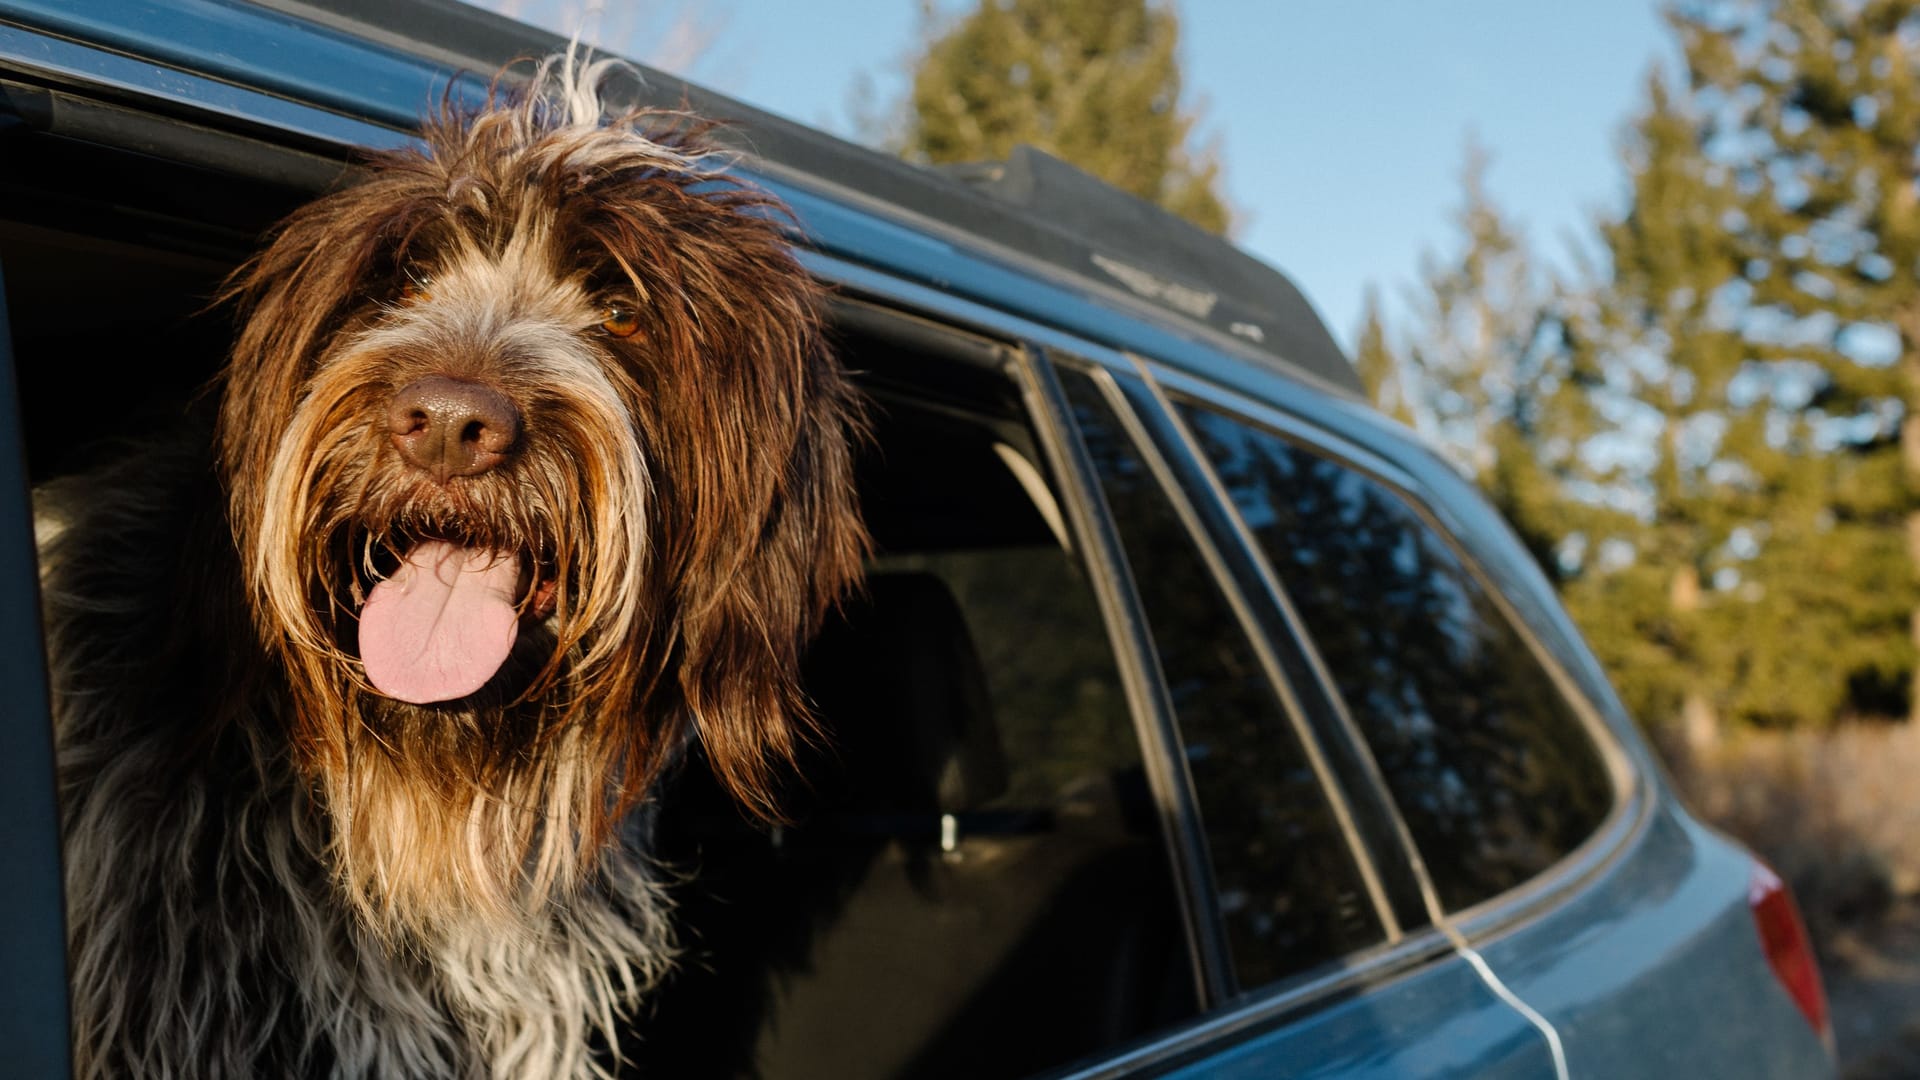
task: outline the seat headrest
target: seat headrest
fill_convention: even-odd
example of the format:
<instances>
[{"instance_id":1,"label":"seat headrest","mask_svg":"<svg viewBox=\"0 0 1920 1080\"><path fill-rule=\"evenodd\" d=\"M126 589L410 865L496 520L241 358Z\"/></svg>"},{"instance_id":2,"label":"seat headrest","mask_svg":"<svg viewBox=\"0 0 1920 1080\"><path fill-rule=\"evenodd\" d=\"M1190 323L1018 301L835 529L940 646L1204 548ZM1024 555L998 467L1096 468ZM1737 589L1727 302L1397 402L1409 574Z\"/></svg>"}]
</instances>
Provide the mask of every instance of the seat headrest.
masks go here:
<instances>
[{"instance_id":1,"label":"seat headrest","mask_svg":"<svg viewBox=\"0 0 1920 1080\"><path fill-rule=\"evenodd\" d=\"M824 628L808 656L808 689L823 720L849 796L866 810L893 813L956 813L979 806L1007 789L1007 766L992 712L984 670L961 610L943 580L930 573L900 572L870 575L863 595L853 600Z\"/></svg>"}]
</instances>

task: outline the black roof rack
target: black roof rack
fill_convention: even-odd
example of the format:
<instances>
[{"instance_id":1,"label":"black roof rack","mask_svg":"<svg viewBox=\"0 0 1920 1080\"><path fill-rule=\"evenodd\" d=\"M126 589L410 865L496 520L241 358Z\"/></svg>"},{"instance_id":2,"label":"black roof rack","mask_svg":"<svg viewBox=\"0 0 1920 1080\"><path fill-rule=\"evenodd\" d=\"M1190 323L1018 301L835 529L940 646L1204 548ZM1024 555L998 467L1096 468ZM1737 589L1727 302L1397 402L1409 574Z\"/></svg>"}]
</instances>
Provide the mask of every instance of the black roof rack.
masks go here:
<instances>
[{"instance_id":1,"label":"black roof rack","mask_svg":"<svg viewBox=\"0 0 1920 1080\"><path fill-rule=\"evenodd\" d=\"M1008 161L928 169L867 149L643 67L638 99L644 104L681 107L730 122L736 148L784 171L877 200L1045 263L1083 281L1123 290L1187 322L1230 335L1283 368L1300 370L1364 397L1357 374L1305 297L1284 275L1219 238L1034 148L1018 146ZM485 76L512 59L549 54L567 46L560 37L453 0L253 0L261 6L306 19L461 70Z\"/></svg>"}]
</instances>

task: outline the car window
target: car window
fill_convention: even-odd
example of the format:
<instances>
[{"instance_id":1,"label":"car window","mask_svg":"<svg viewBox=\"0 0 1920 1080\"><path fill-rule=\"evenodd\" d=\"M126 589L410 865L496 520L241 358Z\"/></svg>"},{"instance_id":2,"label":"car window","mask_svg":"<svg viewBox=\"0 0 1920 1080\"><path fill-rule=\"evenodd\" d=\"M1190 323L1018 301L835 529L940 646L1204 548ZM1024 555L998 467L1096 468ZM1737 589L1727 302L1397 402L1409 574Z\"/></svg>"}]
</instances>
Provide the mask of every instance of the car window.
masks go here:
<instances>
[{"instance_id":1,"label":"car window","mask_svg":"<svg viewBox=\"0 0 1920 1080\"><path fill-rule=\"evenodd\" d=\"M1078 371L1062 370L1061 379L1080 433L1095 465L1139 595L1176 714L1208 844L1213 876L1239 987L1251 990L1384 939L1383 929L1348 844L1275 689L1266 677L1228 602L1143 457L1094 381Z\"/></svg>"},{"instance_id":2,"label":"car window","mask_svg":"<svg viewBox=\"0 0 1920 1080\"><path fill-rule=\"evenodd\" d=\"M1612 783L1595 745L1574 710L1481 583L1451 546L1404 498L1381 482L1269 432L1199 406L1185 405L1181 410L1302 619L1349 710L1374 754L1446 909L1464 908L1509 889L1550 867L1595 830L1611 808Z\"/></svg>"},{"instance_id":3,"label":"car window","mask_svg":"<svg viewBox=\"0 0 1920 1080\"><path fill-rule=\"evenodd\" d=\"M771 833L750 828L712 794L685 785L667 800L662 825L669 861L694 872L678 900L697 941L660 999L636 1052L648 1075L751 1075L779 1078L1014 1077L1061 1065L1195 1014L1194 970L1159 820L1104 621L1011 379L972 378L921 359L912 385L872 385L874 437L860 464L861 500L877 546L863 594L845 605L810 650L807 684L826 734L785 803L793 823ZM890 364L855 345L848 365L872 373Z\"/></svg>"}]
</instances>

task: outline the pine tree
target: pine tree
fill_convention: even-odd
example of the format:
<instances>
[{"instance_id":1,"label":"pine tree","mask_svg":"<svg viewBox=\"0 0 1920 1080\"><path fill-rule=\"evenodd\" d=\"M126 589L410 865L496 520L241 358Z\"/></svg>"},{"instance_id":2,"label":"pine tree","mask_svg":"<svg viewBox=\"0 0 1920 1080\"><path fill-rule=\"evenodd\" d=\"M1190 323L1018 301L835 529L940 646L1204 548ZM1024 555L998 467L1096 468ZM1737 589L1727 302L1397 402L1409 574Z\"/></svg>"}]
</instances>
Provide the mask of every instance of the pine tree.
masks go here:
<instances>
[{"instance_id":1,"label":"pine tree","mask_svg":"<svg viewBox=\"0 0 1920 1080\"><path fill-rule=\"evenodd\" d=\"M1737 328L1747 351L1742 377L1763 393L1764 415L1743 449L1767 506L1755 555L1740 570L1752 601L1725 627L1771 644L1773 655L1749 657L1737 674L1736 708L1757 720L1820 720L1853 713L1911 714L1920 704L1913 689L1920 550L1920 214L1916 207L1920 136L1920 0L1748 0L1682 3L1669 15L1683 46L1704 120L1699 141L1738 199L1727 238L1740 270L1720 292L1722 321Z\"/></svg>"},{"instance_id":2,"label":"pine tree","mask_svg":"<svg viewBox=\"0 0 1920 1080\"><path fill-rule=\"evenodd\" d=\"M977 8L948 25L935 27L929 8L927 41L915 65L902 151L909 159L937 164L1004 159L1017 143L1030 144L1214 232L1227 232L1232 214L1219 193L1220 166L1216 147L1194 145L1196 115L1184 105L1177 57L1178 21L1172 9L1142 0L982 0Z\"/></svg>"},{"instance_id":3,"label":"pine tree","mask_svg":"<svg viewBox=\"0 0 1920 1080\"><path fill-rule=\"evenodd\" d=\"M1759 413L1734 405L1731 385L1746 360L1741 335L1716 320L1718 289L1741 270L1724 234L1736 197L1698 142L1700 120L1657 74L1648 80L1646 107L1633 126L1624 155L1631 186L1627 213L1600 226L1607 266L1567 324L1566 344L1580 366L1595 372L1596 409L1614 417L1614 428L1583 454L1598 502L1621 510L1582 537L1587 556L1566 586L1566 600L1636 716L1659 730L1680 726L1695 747L1714 740L1726 704L1724 691L1738 666L1718 651L1730 638L1708 625L1704 610L1716 599L1711 588L1722 557L1747 549L1733 538L1742 521L1764 517L1765 506L1745 484L1753 465L1740 459L1754 445Z\"/></svg>"},{"instance_id":4,"label":"pine tree","mask_svg":"<svg viewBox=\"0 0 1920 1080\"><path fill-rule=\"evenodd\" d=\"M1419 425L1447 456L1484 488L1549 572L1558 574L1557 546L1584 508L1568 503L1563 489L1588 424L1579 379L1555 340L1559 318L1554 284L1541 272L1523 239L1492 200L1484 182L1490 159L1478 145L1469 141L1462 177L1463 202L1454 219L1462 247L1453 258L1424 257L1420 282L1408 296L1417 320L1407 339L1403 395ZM1374 364L1363 335L1360 363Z\"/></svg>"},{"instance_id":5,"label":"pine tree","mask_svg":"<svg viewBox=\"0 0 1920 1080\"><path fill-rule=\"evenodd\" d=\"M1400 359L1389 342L1387 328L1381 311L1377 290L1369 286L1365 293L1361 326L1358 333L1354 361L1357 372L1369 399L1383 412L1411 427L1416 423L1412 400Z\"/></svg>"},{"instance_id":6,"label":"pine tree","mask_svg":"<svg viewBox=\"0 0 1920 1080\"><path fill-rule=\"evenodd\" d=\"M1920 430L1912 424L1916 379L1914 148L1920 132L1912 78L1920 37L1914 0L1702 0L1669 11L1687 63L1688 83L1676 88L1654 77L1629 149L1631 208L1602 230L1611 271L1569 340L1604 376L1618 444L1640 448L1600 484L1634 515L1591 544L1608 552L1569 584L1568 601L1641 717L1657 724L1680 717L1695 737L1719 723L1820 726L1851 715L1900 715L1913 708L1914 562L1914 473L1902 474L1901 441L1920 459Z\"/></svg>"}]
</instances>

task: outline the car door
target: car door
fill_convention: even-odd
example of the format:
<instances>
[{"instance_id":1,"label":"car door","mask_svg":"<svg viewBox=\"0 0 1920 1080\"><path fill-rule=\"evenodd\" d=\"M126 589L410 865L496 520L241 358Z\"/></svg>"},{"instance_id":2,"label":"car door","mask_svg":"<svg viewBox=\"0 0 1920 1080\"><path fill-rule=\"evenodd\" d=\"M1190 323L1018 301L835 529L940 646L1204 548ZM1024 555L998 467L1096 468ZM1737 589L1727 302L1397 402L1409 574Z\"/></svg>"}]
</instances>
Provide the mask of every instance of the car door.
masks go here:
<instances>
[{"instance_id":1,"label":"car door","mask_svg":"<svg viewBox=\"0 0 1920 1080\"><path fill-rule=\"evenodd\" d=\"M1174 737L1171 741L1205 852L1202 903L1218 929L1206 940L1213 992L1206 1021L1139 1052L1138 1067L1180 1076L1555 1076L1555 1054L1543 1030L1433 924L1378 794L1352 781L1362 760L1331 730L1312 680L1268 598L1253 592L1247 554L1222 541L1213 502L1194 463L1173 443L1156 398L1125 358L1088 347L1073 356L1058 353L1052 392L1078 438L1084 473L1094 479L1134 618L1144 624Z\"/></svg>"},{"instance_id":2,"label":"car door","mask_svg":"<svg viewBox=\"0 0 1920 1080\"><path fill-rule=\"evenodd\" d=\"M44 655L41 644L36 563L3 278L0 273L0 686L5 688L0 704L0 872L6 883L0 893L0 1044L7 1047L7 1071L20 1076L65 1077L69 1068L64 928L52 746Z\"/></svg>"}]
</instances>

